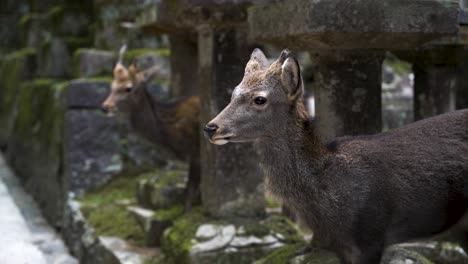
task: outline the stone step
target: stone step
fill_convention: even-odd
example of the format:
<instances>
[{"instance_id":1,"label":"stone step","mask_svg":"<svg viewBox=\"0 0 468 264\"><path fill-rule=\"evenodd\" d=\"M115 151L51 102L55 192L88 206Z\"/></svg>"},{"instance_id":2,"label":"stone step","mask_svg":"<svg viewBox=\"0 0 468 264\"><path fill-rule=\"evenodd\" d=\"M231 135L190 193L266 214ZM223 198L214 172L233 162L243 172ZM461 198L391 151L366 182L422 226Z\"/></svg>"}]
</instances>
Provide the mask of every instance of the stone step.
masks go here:
<instances>
[{"instance_id":1,"label":"stone step","mask_svg":"<svg viewBox=\"0 0 468 264\"><path fill-rule=\"evenodd\" d=\"M255 261L264 257L275 250L286 246L289 244L304 243L301 235L291 221L280 215L275 215L256 223L250 221L244 224L237 222L221 221L202 214L199 210L194 210L191 214L184 215L176 219L172 227L166 231L163 238L162 249L166 257L176 263L198 263L203 264L214 263L237 264L250 264ZM268 263L284 263L282 262L265 262Z\"/></svg>"},{"instance_id":2,"label":"stone step","mask_svg":"<svg viewBox=\"0 0 468 264\"><path fill-rule=\"evenodd\" d=\"M78 261L70 255L61 238L50 225L46 222L32 197L24 191L18 180L12 172L7 166L1 154L0 155L0 242L2 248L0 251L0 263L17 264L78 264Z\"/></svg>"},{"instance_id":3,"label":"stone step","mask_svg":"<svg viewBox=\"0 0 468 264\"><path fill-rule=\"evenodd\" d=\"M112 78L113 69L118 59L117 49L116 51L101 50L89 48L90 49L85 48L83 49L79 49L74 53L73 60L74 77L79 78L85 78L101 76L106 76ZM133 62L136 62L139 68L144 70L152 66L160 65L161 70L155 79L160 80L168 80L170 77L170 64L168 56L168 51L164 49L138 49L134 50L129 50L125 53L123 62L126 67Z\"/></svg>"},{"instance_id":4,"label":"stone step","mask_svg":"<svg viewBox=\"0 0 468 264\"><path fill-rule=\"evenodd\" d=\"M163 169L149 173L148 178L139 181L137 189L137 203L142 207L152 209L167 209L179 204L183 204L184 198L185 188L187 180L187 171L178 169Z\"/></svg>"},{"instance_id":5,"label":"stone step","mask_svg":"<svg viewBox=\"0 0 468 264\"><path fill-rule=\"evenodd\" d=\"M145 234L145 246L153 247L154 246L158 247L161 246L161 240L163 236L165 230L172 225L174 219L182 214L183 210L181 206L177 206L171 209L167 210L159 210L155 211L139 207L130 206L126 209L135 217L142 228Z\"/></svg>"}]
</instances>

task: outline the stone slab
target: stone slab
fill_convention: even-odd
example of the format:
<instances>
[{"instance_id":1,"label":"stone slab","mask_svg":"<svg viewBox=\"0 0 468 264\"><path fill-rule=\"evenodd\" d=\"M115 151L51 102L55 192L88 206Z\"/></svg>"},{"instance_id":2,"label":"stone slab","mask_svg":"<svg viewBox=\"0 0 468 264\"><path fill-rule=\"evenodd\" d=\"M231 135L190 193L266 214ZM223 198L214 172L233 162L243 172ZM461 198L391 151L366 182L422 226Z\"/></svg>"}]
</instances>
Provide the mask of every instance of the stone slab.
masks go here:
<instances>
[{"instance_id":1,"label":"stone slab","mask_svg":"<svg viewBox=\"0 0 468 264\"><path fill-rule=\"evenodd\" d=\"M258 5L248 8L248 18L251 36L258 41L263 41L298 49L322 48L347 49L362 48L405 49L421 47L435 40L450 36L456 37L459 29L458 18L458 1L430 0L387 0L383 1L369 0L358 1L338 0L292 0L268 4Z\"/></svg>"},{"instance_id":2,"label":"stone slab","mask_svg":"<svg viewBox=\"0 0 468 264\"><path fill-rule=\"evenodd\" d=\"M116 55L114 52L102 50L90 49L81 49L76 52L74 56L74 60L75 76L83 78L97 76L105 76L107 75L111 77L113 68L116 61Z\"/></svg>"},{"instance_id":3,"label":"stone slab","mask_svg":"<svg viewBox=\"0 0 468 264\"><path fill-rule=\"evenodd\" d=\"M104 101L109 94L110 86L110 78L109 81L102 81L74 80L70 82L70 85L68 85L65 92L67 108L91 108L98 109Z\"/></svg>"},{"instance_id":4,"label":"stone slab","mask_svg":"<svg viewBox=\"0 0 468 264\"><path fill-rule=\"evenodd\" d=\"M40 211L36 204L30 195L26 193L15 176L6 165L0 154L0 205L1 203L0 212L0 244L2 244L2 250L0 250L0 263L23 264L40 264L44 263L65 264L78 264L77 260L69 255L68 251L60 237L53 228L50 227L42 216Z\"/></svg>"},{"instance_id":5,"label":"stone slab","mask_svg":"<svg viewBox=\"0 0 468 264\"><path fill-rule=\"evenodd\" d=\"M66 161L68 170L68 186L70 191L79 192L98 186L106 182L122 168L122 163L119 150L119 132L117 120L106 116L98 110L70 110L66 112L65 120L66 132L65 139L67 157Z\"/></svg>"}]
</instances>

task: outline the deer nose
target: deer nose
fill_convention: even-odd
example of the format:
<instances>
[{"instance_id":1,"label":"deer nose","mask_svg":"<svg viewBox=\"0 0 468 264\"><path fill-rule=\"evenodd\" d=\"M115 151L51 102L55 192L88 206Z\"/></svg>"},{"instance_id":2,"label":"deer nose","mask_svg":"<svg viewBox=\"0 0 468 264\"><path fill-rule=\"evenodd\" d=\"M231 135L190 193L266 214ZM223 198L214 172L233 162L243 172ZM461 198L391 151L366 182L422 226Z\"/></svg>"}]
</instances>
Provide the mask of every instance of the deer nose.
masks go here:
<instances>
[{"instance_id":1,"label":"deer nose","mask_svg":"<svg viewBox=\"0 0 468 264\"><path fill-rule=\"evenodd\" d=\"M210 138L212 137L219 127L215 124L207 124L204 129L205 132L208 137Z\"/></svg>"},{"instance_id":2,"label":"deer nose","mask_svg":"<svg viewBox=\"0 0 468 264\"><path fill-rule=\"evenodd\" d=\"M100 106L102 107L100 108L103 113L107 114L108 112L108 108L104 106Z\"/></svg>"}]
</instances>

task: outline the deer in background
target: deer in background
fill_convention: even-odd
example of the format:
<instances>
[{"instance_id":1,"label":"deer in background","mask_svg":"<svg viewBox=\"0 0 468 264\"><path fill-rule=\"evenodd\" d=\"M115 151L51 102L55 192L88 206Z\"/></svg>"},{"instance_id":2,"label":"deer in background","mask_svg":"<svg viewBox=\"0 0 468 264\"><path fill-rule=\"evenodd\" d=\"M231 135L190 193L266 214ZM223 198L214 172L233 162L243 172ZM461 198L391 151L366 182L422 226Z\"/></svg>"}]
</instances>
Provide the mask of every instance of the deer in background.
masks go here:
<instances>
[{"instance_id":1,"label":"deer in background","mask_svg":"<svg viewBox=\"0 0 468 264\"><path fill-rule=\"evenodd\" d=\"M148 92L147 87L151 80L157 75L160 70L159 66L154 66L144 71L139 71L134 63L127 69L122 63L126 45L120 49L119 59L113 71L114 78L111 84L111 92L102 105L102 110L111 116L117 113L128 116L131 127L140 135L155 144L171 151L177 159L189 162L189 173L186 191L186 200L185 205L186 211L190 211L192 204L199 202L200 198L200 161L199 122L200 102L199 97L193 97L180 98L170 102L164 102L160 101Z\"/></svg>"},{"instance_id":2,"label":"deer in background","mask_svg":"<svg viewBox=\"0 0 468 264\"><path fill-rule=\"evenodd\" d=\"M389 132L374 135L338 138L325 145L319 137L313 121L309 119L303 103L303 85L298 62L288 51L283 51L277 60L270 66L262 51L256 48L247 64L243 80L233 91L231 101L221 113L208 123L204 130L212 143L220 145L230 142L254 141L260 156L269 190L299 214L300 218L314 231L314 238L321 246L336 252L343 263L362 264L375 264L380 262L384 248L388 245L418 238L427 238L454 226L468 209L468 110L457 111L417 122Z\"/></svg>"}]
</instances>

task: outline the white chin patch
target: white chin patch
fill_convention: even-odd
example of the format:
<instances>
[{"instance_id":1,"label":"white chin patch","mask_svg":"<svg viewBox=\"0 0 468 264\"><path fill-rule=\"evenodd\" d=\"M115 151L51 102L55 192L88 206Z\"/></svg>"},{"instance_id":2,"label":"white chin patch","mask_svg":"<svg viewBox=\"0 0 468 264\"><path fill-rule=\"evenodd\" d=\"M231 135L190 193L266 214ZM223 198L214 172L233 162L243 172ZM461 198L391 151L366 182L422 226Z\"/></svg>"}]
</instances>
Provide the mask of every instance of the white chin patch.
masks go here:
<instances>
[{"instance_id":1,"label":"white chin patch","mask_svg":"<svg viewBox=\"0 0 468 264\"><path fill-rule=\"evenodd\" d=\"M223 145L229 142L228 140L224 139L218 139L214 141L213 140L213 144L219 145Z\"/></svg>"}]
</instances>

